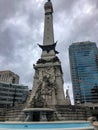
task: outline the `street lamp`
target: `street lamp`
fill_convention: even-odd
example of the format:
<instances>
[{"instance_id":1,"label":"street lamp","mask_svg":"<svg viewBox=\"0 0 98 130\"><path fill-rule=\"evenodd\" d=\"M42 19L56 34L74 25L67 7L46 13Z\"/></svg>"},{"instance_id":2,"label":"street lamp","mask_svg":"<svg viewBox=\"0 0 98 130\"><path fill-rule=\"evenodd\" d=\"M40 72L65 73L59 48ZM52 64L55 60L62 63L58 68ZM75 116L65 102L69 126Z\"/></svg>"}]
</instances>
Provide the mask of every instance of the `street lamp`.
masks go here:
<instances>
[{"instance_id":1,"label":"street lamp","mask_svg":"<svg viewBox=\"0 0 98 130\"><path fill-rule=\"evenodd\" d=\"M13 102L12 106L14 107L15 106L15 102L16 98L15 100L16 96L16 86L14 91L13 98Z\"/></svg>"},{"instance_id":2,"label":"street lamp","mask_svg":"<svg viewBox=\"0 0 98 130\"><path fill-rule=\"evenodd\" d=\"M80 77L79 83L82 87L83 92L83 96L85 105L86 105L86 99L85 92L84 85L82 85L83 82Z\"/></svg>"}]
</instances>

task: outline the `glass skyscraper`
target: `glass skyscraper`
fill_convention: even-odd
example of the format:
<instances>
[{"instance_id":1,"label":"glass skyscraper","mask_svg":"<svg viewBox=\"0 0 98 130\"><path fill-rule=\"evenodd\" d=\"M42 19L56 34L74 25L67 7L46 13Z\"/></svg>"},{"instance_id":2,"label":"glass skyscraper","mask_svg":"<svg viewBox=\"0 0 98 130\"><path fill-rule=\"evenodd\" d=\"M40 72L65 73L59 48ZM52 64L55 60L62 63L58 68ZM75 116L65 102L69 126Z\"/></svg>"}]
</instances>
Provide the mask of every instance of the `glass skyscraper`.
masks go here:
<instances>
[{"instance_id":1,"label":"glass skyscraper","mask_svg":"<svg viewBox=\"0 0 98 130\"><path fill-rule=\"evenodd\" d=\"M75 104L80 103L87 103L89 102L94 103L98 103L98 48L96 47L96 43L87 41L86 42L82 42L74 43L69 47L69 52L70 66L71 74L73 89L74 98Z\"/></svg>"}]
</instances>

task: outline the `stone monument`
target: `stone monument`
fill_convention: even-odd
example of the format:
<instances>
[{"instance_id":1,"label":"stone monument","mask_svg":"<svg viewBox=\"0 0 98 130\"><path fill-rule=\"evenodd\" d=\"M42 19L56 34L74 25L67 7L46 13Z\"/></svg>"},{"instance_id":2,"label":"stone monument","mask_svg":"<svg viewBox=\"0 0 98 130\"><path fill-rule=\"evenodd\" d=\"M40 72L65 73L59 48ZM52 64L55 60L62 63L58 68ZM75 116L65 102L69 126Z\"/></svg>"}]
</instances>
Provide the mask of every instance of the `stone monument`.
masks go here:
<instances>
[{"instance_id":1,"label":"stone monument","mask_svg":"<svg viewBox=\"0 0 98 130\"><path fill-rule=\"evenodd\" d=\"M41 49L42 49L42 53L41 57L34 66L35 72L33 87L31 92L27 99L27 101L25 104L21 104L21 106L22 106L20 110L17 110L20 108L13 108L16 110L10 109L6 114L5 121L13 121L11 120L18 121L49 121L76 120L86 120L90 115L88 110L86 109L88 108L77 106L73 106L70 104L70 100L68 92L68 89L66 92L66 101L65 98L63 84L63 75L60 61L56 55L58 53L55 48L57 43L58 42L54 42L53 20L53 8L52 4L50 0L49 0L45 3L44 7L45 13L44 33L43 41L43 45L38 44ZM14 116L15 114L16 112L16 117ZM17 113L18 111L18 115Z\"/></svg>"},{"instance_id":2,"label":"stone monument","mask_svg":"<svg viewBox=\"0 0 98 130\"><path fill-rule=\"evenodd\" d=\"M62 73L61 64L57 56L55 55L58 53L55 49L57 41L56 43L54 43L54 39L53 22L53 9L51 1L47 1L49 2L46 2L44 7L45 11L45 21L44 32L43 45L39 45L39 46L42 50L42 54L40 59L38 60L36 65L34 65L35 73L34 79L33 88L31 96L30 103L33 103L33 106L36 107L41 107L57 105L64 105L65 103L65 99L63 87L63 82Z\"/></svg>"},{"instance_id":3,"label":"stone monument","mask_svg":"<svg viewBox=\"0 0 98 130\"><path fill-rule=\"evenodd\" d=\"M68 89L66 92L66 101L65 98L63 84L63 75L60 61L56 55L58 53L55 48L57 43L58 42L54 42L53 20L53 9L52 2L49 0L45 3L44 7L45 13L44 33L43 41L43 45L38 44L41 49L42 49L42 53L41 57L34 66L35 72L33 87L29 101L28 101L25 109L24 110L26 116L26 120L24 121L44 121L57 120L61 120L72 119L72 115L73 115L73 119L77 119L80 115L82 116L81 120L82 119L86 118L84 113L86 113L85 109L81 113L81 109L76 107L71 106L70 99L68 93ZM76 115L79 111L80 113L77 117Z\"/></svg>"},{"instance_id":4,"label":"stone monument","mask_svg":"<svg viewBox=\"0 0 98 130\"><path fill-rule=\"evenodd\" d=\"M57 43L58 42L54 42L54 38L53 23L53 9L52 4L50 0L49 0L45 3L44 7L45 13L44 33L43 41L43 45L39 45L39 46L42 50L42 54L40 59L37 62L35 66L34 64L35 73L33 87L30 99L28 102L27 108L33 108L32 112L36 111L36 107L38 112L38 107L39 108L44 108L46 113L46 111L49 111L49 108L53 108L56 106L54 105L65 105L65 99L63 87L63 80L62 75L63 75L62 71L61 64L57 56L55 55L58 53L55 48ZM24 110L27 111L28 111L28 109ZM40 109L39 109L40 112L42 110ZM51 111L51 109L50 110Z\"/></svg>"}]
</instances>

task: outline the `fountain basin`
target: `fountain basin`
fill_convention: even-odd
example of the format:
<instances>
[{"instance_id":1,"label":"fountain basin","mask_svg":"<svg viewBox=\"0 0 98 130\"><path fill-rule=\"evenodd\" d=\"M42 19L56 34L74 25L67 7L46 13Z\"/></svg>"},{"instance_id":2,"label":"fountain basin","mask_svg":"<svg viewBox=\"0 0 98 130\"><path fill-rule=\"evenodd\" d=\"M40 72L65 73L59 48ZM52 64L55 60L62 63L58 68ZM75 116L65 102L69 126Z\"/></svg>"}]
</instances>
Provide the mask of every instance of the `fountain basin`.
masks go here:
<instances>
[{"instance_id":1,"label":"fountain basin","mask_svg":"<svg viewBox=\"0 0 98 130\"><path fill-rule=\"evenodd\" d=\"M91 124L90 122L86 121L66 121L66 122L61 121L59 122L32 122L34 123L28 122L1 122L0 125L0 130L94 130L94 128Z\"/></svg>"}]
</instances>

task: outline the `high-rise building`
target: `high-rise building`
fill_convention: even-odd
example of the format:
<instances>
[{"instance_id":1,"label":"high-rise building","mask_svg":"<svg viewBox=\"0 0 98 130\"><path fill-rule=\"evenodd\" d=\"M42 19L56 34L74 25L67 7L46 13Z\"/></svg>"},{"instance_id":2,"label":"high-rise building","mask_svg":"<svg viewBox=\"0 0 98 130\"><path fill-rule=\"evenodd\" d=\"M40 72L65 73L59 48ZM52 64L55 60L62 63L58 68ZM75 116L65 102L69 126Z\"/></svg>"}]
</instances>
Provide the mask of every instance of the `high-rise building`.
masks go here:
<instances>
[{"instance_id":1,"label":"high-rise building","mask_svg":"<svg viewBox=\"0 0 98 130\"><path fill-rule=\"evenodd\" d=\"M98 50L96 46L96 43L87 41L86 42L82 42L74 43L69 47L69 51L70 65L71 74L73 89L74 99L75 103L86 103L90 102L93 103L98 102L98 90L96 86L98 86Z\"/></svg>"},{"instance_id":2,"label":"high-rise building","mask_svg":"<svg viewBox=\"0 0 98 130\"><path fill-rule=\"evenodd\" d=\"M19 76L13 72L8 70L6 71L0 71L0 82L9 83L15 84L19 84Z\"/></svg>"}]
</instances>

